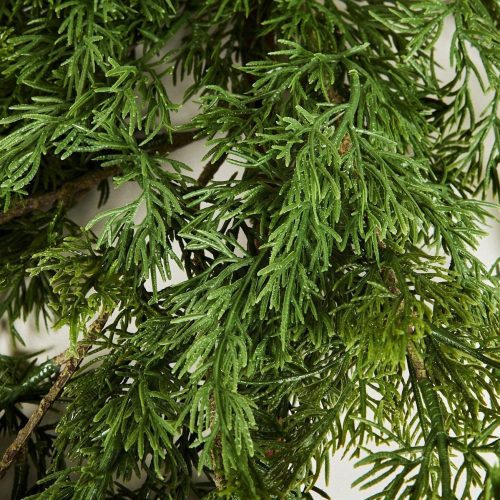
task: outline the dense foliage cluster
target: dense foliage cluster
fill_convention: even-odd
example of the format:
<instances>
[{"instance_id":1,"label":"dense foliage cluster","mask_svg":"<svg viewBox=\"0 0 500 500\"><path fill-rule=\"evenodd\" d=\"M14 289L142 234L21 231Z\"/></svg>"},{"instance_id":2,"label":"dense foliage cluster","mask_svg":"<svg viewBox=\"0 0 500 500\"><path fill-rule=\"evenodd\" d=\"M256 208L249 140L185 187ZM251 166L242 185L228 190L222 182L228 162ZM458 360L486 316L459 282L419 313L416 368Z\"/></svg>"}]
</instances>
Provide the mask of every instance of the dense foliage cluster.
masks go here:
<instances>
[{"instance_id":1,"label":"dense foliage cluster","mask_svg":"<svg viewBox=\"0 0 500 500\"><path fill-rule=\"evenodd\" d=\"M237 499L296 499L324 495L315 484L337 450L358 458L365 467L355 483L381 491L371 498L470 498L479 486L485 499L499 495L500 474L494 464L499 452L498 284L495 269L487 270L473 254L488 213L487 194L498 197L499 3L495 0L4 0L0 7L0 310L15 342L23 343L15 322L33 313L52 327L69 324L72 356L86 341L92 355L66 386L56 424L37 426L16 458L13 498L64 499L223 497ZM37 354L0 357L0 432L11 441L27 421L20 405L39 402L57 378L61 365ZM168 152L194 139L206 139L210 147L201 179L194 178L191 167L173 159ZM99 214L82 229L67 214L82 192L97 188L101 191ZM199 114L182 126L173 126L172 116L183 104L171 101L171 86L191 81L184 97L200 101ZM443 81L435 56L444 22L456 25L450 48L451 81ZM107 211L108 176L116 187L135 182L140 188L137 199ZM217 182L210 178L224 160L235 165L237 175ZM89 338L85 334L95 316L112 314L105 327ZM170 284L172 265L186 270L186 280ZM480 87L488 103L475 110L472 99Z\"/></svg>"}]
</instances>

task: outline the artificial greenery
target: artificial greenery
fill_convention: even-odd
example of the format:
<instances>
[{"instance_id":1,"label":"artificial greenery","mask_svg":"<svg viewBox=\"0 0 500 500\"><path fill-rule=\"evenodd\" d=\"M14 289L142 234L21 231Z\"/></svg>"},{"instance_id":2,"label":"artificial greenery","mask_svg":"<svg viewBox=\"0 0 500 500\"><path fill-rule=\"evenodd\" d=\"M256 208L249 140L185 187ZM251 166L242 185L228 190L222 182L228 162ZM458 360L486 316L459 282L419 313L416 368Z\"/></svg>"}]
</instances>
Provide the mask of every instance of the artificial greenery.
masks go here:
<instances>
[{"instance_id":1,"label":"artificial greenery","mask_svg":"<svg viewBox=\"0 0 500 500\"><path fill-rule=\"evenodd\" d=\"M0 357L0 430L9 446L0 465L0 474L15 468L12 498L62 499L159 498L305 499L326 496L315 484L338 450L363 466L355 485L379 489L371 498L470 498L479 490L481 499L500 498L498 376L500 372L497 273L484 267L474 254L489 212L486 196L498 197L499 7L498 0L3 0L0 9L0 312L16 346L25 343L16 326L31 314L51 328L69 325L70 348L48 362L42 352ZM197 179L195 167L172 159L171 151L199 139L207 141L206 165ZM70 217L82 193L100 189L98 215L81 228ZM171 99L173 85L186 87L185 100L200 103L192 122L173 126L172 116L184 105ZM436 57L444 24L455 23L448 58L454 77L445 82ZM137 198L118 208L105 208L110 190L131 183L139 187ZM237 173L221 181L212 178L225 160ZM172 285L171 270L179 265L187 279ZM28 423L21 404L40 405ZM479 91L488 102L482 111L472 105Z\"/></svg>"}]
</instances>

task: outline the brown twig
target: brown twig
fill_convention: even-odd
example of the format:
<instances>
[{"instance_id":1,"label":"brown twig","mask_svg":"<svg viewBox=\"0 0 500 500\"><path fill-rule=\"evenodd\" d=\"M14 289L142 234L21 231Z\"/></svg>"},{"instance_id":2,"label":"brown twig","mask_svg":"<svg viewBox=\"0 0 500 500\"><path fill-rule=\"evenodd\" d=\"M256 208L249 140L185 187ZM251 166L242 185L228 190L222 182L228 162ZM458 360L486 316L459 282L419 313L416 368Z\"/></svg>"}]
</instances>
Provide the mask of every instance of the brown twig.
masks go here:
<instances>
[{"instance_id":1,"label":"brown twig","mask_svg":"<svg viewBox=\"0 0 500 500\"><path fill-rule=\"evenodd\" d=\"M198 178L198 186L205 187L212 179L224 162L227 157L223 156L216 161L206 164Z\"/></svg>"},{"instance_id":2,"label":"brown twig","mask_svg":"<svg viewBox=\"0 0 500 500\"><path fill-rule=\"evenodd\" d=\"M214 476L214 483L217 491L221 491L224 487L224 479L223 475L221 471L221 466L220 462L222 453L222 446L221 439L219 431L215 438L214 445L211 451L211 457L212 465ZM211 412L210 417L212 428L213 428L216 416L217 411L215 399L213 395L210 398L210 410Z\"/></svg>"},{"instance_id":3,"label":"brown twig","mask_svg":"<svg viewBox=\"0 0 500 500\"><path fill-rule=\"evenodd\" d=\"M410 362L415 372L415 376L418 381L423 380L428 378L428 374L425 365L425 363L420 354L417 350L414 342L410 339L407 346L407 355Z\"/></svg>"},{"instance_id":4,"label":"brown twig","mask_svg":"<svg viewBox=\"0 0 500 500\"><path fill-rule=\"evenodd\" d=\"M52 192L30 197L17 203L6 212L0 214L0 225L4 224L10 221L28 214L36 210L47 210L59 202L73 202L86 192L97 185L102 181L112 176L119 175L122 170L118 167L112 167L88 172L77 179L66 182L58 189ZM162 154L173 151L193 142L197 131L175 132L170 143L166 137L162 135L146 145L148 151Z\"/></svg>"},{"instance_id":5,"label":"brown twig","mask_svg":"<svg viewBox=\"0 0 500 500\"><path fill-rule=\"evenodd\" d=\"M199 132L197 129L182 131L172 133L172 140L168 139L163 133L159 135L143 146L147 151L162 154L168 153L188 145L197 140L196 136Z\"/></svg>"},{"instance_id":6,"label":"brown twig","mask_svg":"<svg viewBox=\"0 0 500 500\"><path fill-rule=\"evenodd\" d=\"M55 358L62 368L48 393L44 396L24 427L19 432L15 439L7 449L4 454L0 463L0 480L5 474L9 467L15 462L17 457L25 448L25 446L34 430L36 429L47 412L78 368L91 347L92 343L104 327L109 317L109 313L103 312L91 325L84 340L77 345L76 350L72 350L68 349L63 355L60 355Z\"/></svg>"},{"instance_id":7,"label":"brown twig","mask_svg":"<svg viewBox=\"0 0 500 500\"><path fill-rule=\"evenodd\" d=\"M59 201L73 201L106 178L119 174L120 170L117 166L96 171L89 172L74 180L66 182L58 189L52 192L46 193L36 196L30 197L17 203L8 211L0 214L0 225L4 224L12 220L28 214L36 210L45 210L50 208Z\"/></svg>"}]
</instances>

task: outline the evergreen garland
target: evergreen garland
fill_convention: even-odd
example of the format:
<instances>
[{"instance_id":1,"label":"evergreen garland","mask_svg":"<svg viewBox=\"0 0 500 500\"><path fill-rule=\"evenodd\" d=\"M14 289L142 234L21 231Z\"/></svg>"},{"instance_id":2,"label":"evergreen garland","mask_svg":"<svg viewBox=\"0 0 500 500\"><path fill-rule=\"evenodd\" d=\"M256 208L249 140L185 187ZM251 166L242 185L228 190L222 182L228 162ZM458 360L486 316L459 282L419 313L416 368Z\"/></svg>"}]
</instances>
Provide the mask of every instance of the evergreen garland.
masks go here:
<instances>
[{"instance_id":1,"label":"evergreen garland","mask_svg":"<svg viewBox=\"0 0 500 500\"><path fill-rule=\"evenodd\" d=\"M294 499L326 496L315 484L338 449L368 467L355 484L380 489L372 498L470 498L479 486L483 499L500 498L500 471L494 464L499 452L498 277L473 255L488 213L487 193L498 197L499 6L498 0L3 0L0 9L0 310L16 343L24 342L15 323L33 313L53 328L69 324L71 346L66 353L46 362L42 354L0 357L0 432L12 442L0 464L0 475L15 467L12 499L183 499L187 498ZM175 127L170 119L179 108L162 78L171 73L174 85L193 79L184 97L202 102L193 122ZM204 138L210 146L202 176L195 179L189 166L170 157L171 151ZM449 53L454 79L443 82L434 56L443 24L451 19L456 23ZM81 194L99 188L101 209L81 228L67 215ZM118 187L133 182L141 188L136 199L109 211L105 206L111 183ZM236 166L239 174L225 180L212 180L224 160ZM480 113L473 107L473 85L478 82L489 102ZM52 425L43 419L59 397L64 404ZM170 284L172 266L180 266L188 275L182 283ZM24 402L39 405L29 421L20 408ZM183 37L178 49L164 49L176 37ZM129 482L139 476L142 485L134 490Z\"/></svg>"}]
</instances>

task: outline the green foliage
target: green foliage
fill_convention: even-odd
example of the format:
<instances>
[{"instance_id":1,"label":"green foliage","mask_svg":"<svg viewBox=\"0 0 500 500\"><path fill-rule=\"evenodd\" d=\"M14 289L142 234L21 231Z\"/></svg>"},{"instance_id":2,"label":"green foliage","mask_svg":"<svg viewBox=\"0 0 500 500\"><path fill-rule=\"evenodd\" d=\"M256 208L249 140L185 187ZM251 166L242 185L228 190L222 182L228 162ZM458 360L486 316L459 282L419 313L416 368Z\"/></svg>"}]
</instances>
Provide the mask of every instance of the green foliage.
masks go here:
<instances>
[{"instance_id":1,"label":"green foliage","mask_svg":"<svg viewBox=\"0 0 500 500\"><path fill-rule=\"evenodd\" d=\"M182 0L7 0L0 7L0 254L0 318L6 318L13 344L25 342L15 326L32 313L53 328L68 325L72 352L84 341L87 325L103 310L113 318L92 342L89 360L65 387L56 426L39 426L28 441L27 453L18 459L12 499L155 498L307 499L328 496L315 485L337 451L358 460L360 472L354 486L370 490L370 498L471 498L479 489L484 500L498 497L499 416L498 276L474 256L493 205L484 200L500 193L498 172L499 6L496 1L476 0L340 0L276 0L272 1ZM38 402L57 375L56 363L1 355L0 431L12 438L27 421L20 404ZM228 160L238 175L206 183L193 178L192 168L167 154L187 129L208 142L208 168ZM77 203L79 182L102 191L96 215L81 228L72 221L70 208ZM174 127L173 114L184 104L171 102L171 86L186 85L185 101L196 95L200 105L193 122ZM448 56L453 78L444 82L436 59L443 27L455 24ZM107 210L108 172L116 187L138 186L136 198ZM172 284L173 265L185 270L185 280ZM485 109L472 104L479 87Z\"/></svg>"}]
</instances>

